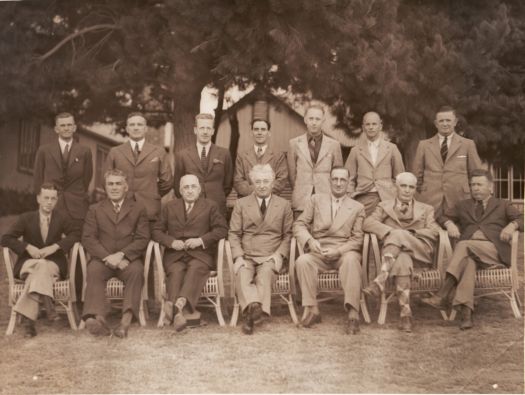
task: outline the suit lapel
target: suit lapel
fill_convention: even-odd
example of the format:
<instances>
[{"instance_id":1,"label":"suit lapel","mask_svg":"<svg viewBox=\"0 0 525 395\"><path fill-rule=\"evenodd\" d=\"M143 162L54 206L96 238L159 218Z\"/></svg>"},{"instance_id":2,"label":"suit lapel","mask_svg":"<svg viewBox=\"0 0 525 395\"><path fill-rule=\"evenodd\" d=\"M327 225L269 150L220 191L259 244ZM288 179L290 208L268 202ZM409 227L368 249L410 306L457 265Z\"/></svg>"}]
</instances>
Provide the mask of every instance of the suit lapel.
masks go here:
<instances>
[{"instance_id":1,"label":"suit lapel","mask_svg":"<svg viewBox=\"0 0 525 395\"><path fill-rule=\"evenodd\" d=\"M79 154L79 147L77 143L76 142L72 142L70 146L70 150L68 159L67 166L69 168L75 163L75 159L77 159Z\"/></svg>"},{"instance_id":2,"label":"suit lapel","mask_svg":"<svg viewBox=\"0 0 525 395\"><path fill-rule=\"evenodd\" d=\"M251 219L256 225L258 227L263 223L263 219L261 215L259 205L256 197L255 194L252 194L249 199L247 203L247 212Z\"/></svg>"},{"instance_id":3,"label":"suit lapel","mask_svg":"<svg viewBox=\"0 0 525 395\"><path fill-rule=\"evenodd\" d=\"M196 145L192 145L188 147L188 151L189 157L199 169L202 175L205 175L206 173L203 168L201 162L197 149ZM209 156L211 152L212 151L210 146L210 151Z\"/></svg>"},{"instance_id":4,"label":"suit lapel","mask_svg":"<svg viewBox=\"0 0 525 395\"><path fill-rule=\"evenodd\" d=\"M126 198L123 202L119 212L117 221L115 222L117 223L121 222L131 211L133 207L134 203L133 200Z\"/></svg>"},{"instance_id":5,"label":"suit lapel","mask_svg":"<svg viewBox=\"0 0 525 395\"><path fill-rule=\"evenodd\" d=\"M134 166L135 164L131 143L131 140L128 140L128 142L122 144L119 148L124 157Z\"/></svg>"},{"instance_id":6,"label":"suit lapel","mask_svg":"<svg viewBox=\"0 0 525 395\"><path fill-rule=\"evenodd\" d=\"M312 162L307 140L306 134L303 134L303 135L299 137L298 144L299 152L301 152L303 156L311 167L313 167L313 163Z\"/></svg>"},{"instance_id":7,"label":"suit lapel","mask_svg":"<svg viewBox=\"0 0 525 395\"><path fill-rule=\"evenodd\" d=\"M213 167L214 161L218 159L218 153L215 144L211 144L210 149L208 155L208 164L206 174L209 174L211 171Z\"/></svg>"},{"instance_id":8,"label":"suit lapel","mask_svg":"<svg viewBox=\"0 0 525 395\"><path fill-rule=\"evenodd\" d=\"M430 143L431 151L434 155L439 162L440 160L440 163L443 163L443 160L442 160L440 148L438 134L437 134L431 139Z\"/></svg>"},{"instance_id":9,"label":"suit lapel","mask_svg":"<svg viewBox=\"0 0 525 395\"><path fill-rule=\"evenodd\" d=\"M316 164L320 162L329 152L328 144L329 146L329 144L327 136L323 133L323 136L321 141L321 145L317 159Z\"/></svg>"},{"instance_id":10,"label":"suit lapel","mask_svg":"<svg viewBox=\"0 0 525 395\"><path fill-rule=\"evenodd\" d=\"M30 220L30 230L35 232L35 237L36 235L37 240L41 241L41 245L45 245L45 241L43 240L40 228L40 221L39 210L38 210L32 213L34 214ZM49 231L48 233L48 239L49 237Z\"/></svg>"},{"instance_id":11,"label":"suit lapel","mask_svg":"<svg viewBox=\"0 0 525 395\"><path fill-rule=\"evenodd\" d=\"M200 198L196 201L195 201L193 206L186 219L186 223L190 224L189 223L195 220L195 219L200 213L200 212L202 205L202 199ZM183 206L183 212L185 212L186 207L184 203Z\"/></svg>"},{"instance_id":12,"label":"suit lapel","mask_svg":"<svg viewBox=\"0 0 525 395\"><path fill-rule=\"evenodd\" d=\"M412 201L413 211L413 216L412 220L410 224L411 225L417 221L422 216L424 212L424 208L421 204L420 202L414 200Z\"/></svg>"},{"instance_id":13,"label":"suit lapel","mask_svg":"<svg viewBox=\"0 0 525 395\"><path fill-rule=\"evenodd\" d=\"M478 221L479 222L485 218L487 216L498 207L497 202L495 198L491 197L490 197L487 203L487 206L482 216Z\"/></svg>"},{"instance_id":14,"label":"suit lapel","mask_svg":"<svg viewBox=\"0 0 525 395\"><path fill-rule=\"evenodd\" d=\"M62 154L59 142L58 143L58 139L55 144L52 147L51 151L51 155L57 163L58 167L62 169Z\"/></svg>"},{"instance_id":15,"label":"suit lapel","mask_svg":"<svg viewBox=\"0 0 525 395\"><path fill-rule=\"evenodd\" d=\"M151 152L155 150L155 147L152 145L146 142L145 142L140 153L138 158L136 164L137 165L143 161Z\"/></svg>"},{"instance_id":16,"label":"suit lapel","mask_svg":"<svg viewBox=\"0 0 525 395\"><path fill-rule=\"evenodd\" d=\"M106 215L113 223L117 223L116 215L115 213L113 204L109 198L103 202L102 206L102 210ZM121 209L121 214L124 207L124 203ZM119 219L120 217L120 212L119 214Z\"/></svg>"},{"instance_id":17,"label":"suit lapel","mask_svg":"<svg viewBox=\"0 0 525 395\"><path fill-rule=\"evenodd\" d=\"M450 159L448 158L452 158L459 149L461 145L460 136L456 134L455 133L451 141L450 146L446 160L447 161Z\"/></svg>"},{"instance_id":18,"label":"suit lapel","mask_svg":"<svg viewBox=\"0 0 525 395\"><path fill-rule=\"evenodd\" d=\"M387 156L388 150L386 142L384 140L380 140L378 148L378 151L375 166L377 167L382 160Z\"/></svg>"},{"instance_id":19,"label":"suit lapel","mask_svg":"<svg viewBox=\"0 0 525 395\"><path fill-rule=\"evenodd\" d=\"M272 160L273 154L273 153L268 146L266 150L261 158L261 164L267 164ZM255 157L256 157L255 152L253 152Z\"/></svg>"},{"instance_id":20,"label":"suit lapel","mask_svg":"<svg viewBox=\"0 0 525 395\"><path fill-rule=\"evenodd\" d=\"M357 150L358 149L360 154L369 162L371 166L374 166L370 153L368 149L368 140L365 140L365 142L363 142L357 146Z\"/></svg>"},{"instance_id":21,"label":"suit lapel","mask_svg":"<svg viewBox=\"0 0 525 395\"><path fill-rule=\"evenodd\" d=\"M396 204L396 200L394 200L393 199L392 204L384 205L382 205L383 209L388 215L390 217L393 219L403 228L403 226L400 221L394 208L395 204Z\"/></svg>"}]
</instances>

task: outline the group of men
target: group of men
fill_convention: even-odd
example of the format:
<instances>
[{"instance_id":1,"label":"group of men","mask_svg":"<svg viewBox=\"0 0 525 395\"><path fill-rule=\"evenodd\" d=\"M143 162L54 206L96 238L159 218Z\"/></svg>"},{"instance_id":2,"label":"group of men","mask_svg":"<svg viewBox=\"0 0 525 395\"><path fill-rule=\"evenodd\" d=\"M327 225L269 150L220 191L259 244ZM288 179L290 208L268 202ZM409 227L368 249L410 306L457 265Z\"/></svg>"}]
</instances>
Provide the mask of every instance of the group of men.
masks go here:
<instances>
[{"instance_id":1,"label":"group of men","mask_svg":"<svg viewBox=\"0 0 525 395\"><path fill-rule=\"evenodd\" d=\"M324 107L315 104L307 107L304 118L307 132L290 140L288 154L270 148L270 122L264 118L252 120L253 147L238 154L234 168L229 151L212 143L214 120L210 114L198 114L195 119L196 144L176 153L174 175L164 150L146 142L147 120L140 112L128 115L126 128L130 141L109 150L104 178L107 198L88 208L87 191L92 175L91 151L72 139L77 125L70 113L59 114L54 121L58 141L39 148L35 164L35 189L40 210L22 215L1 241L19 255L14 274L27 282L14 310L25 318L25 335L36 336L35 321L42 302L51 321L57 319L53 301L53 282L67 276L65 255L74 242L80 239L90 257L82 318L91 335L126 337L133 317L138 317L143 281L142 257L150 238L166 248L163 259L168 297L164 309L165 323L179 331L188 326L184 311L194 311L202 289L214 267L217 242L226 236L231 244L236 291L243 314L242 333L253 334L255 325L271 317L271 286L277 274L287 269L292 235L304 252L295 263L304 308L300 326L308 328L322 320L317 301L317 273L337 268L344 293L345 332L359 333L359 312L361 293L380 297L389 278L393 278L400 306L400 329L411 332L410 285L415 263L430 266L440 224L447 229L450 238L459 238L440 291L422 301L441 309L451 293L455 292L453 303L462 314L461 329L472 327L475 269L482 264L509 266L509 241L515 229L523 230L523 217L509 202L492 198L492 176L482 168L474 142L456 134L457 116L451 107L440 108L435 117L436 135L419 143L412 173L406 172L398 147L383 138L381 117L374 111L364 114L362 126L365 139L352 149L344 166L339 142L323 133ZM364 232L376 233L382 245L380 274L370 285L361 290L361 254ZM121 323L111 329L105 319L110 307L105 298L105 284L110 277L117 277L125 283ZM226 199L233 186L238 194L228 227ZM177 198L161 207L160 199L173 188ZM289 182L293 190L291 202L280 196Z\"/></svg>"}]
</instances>

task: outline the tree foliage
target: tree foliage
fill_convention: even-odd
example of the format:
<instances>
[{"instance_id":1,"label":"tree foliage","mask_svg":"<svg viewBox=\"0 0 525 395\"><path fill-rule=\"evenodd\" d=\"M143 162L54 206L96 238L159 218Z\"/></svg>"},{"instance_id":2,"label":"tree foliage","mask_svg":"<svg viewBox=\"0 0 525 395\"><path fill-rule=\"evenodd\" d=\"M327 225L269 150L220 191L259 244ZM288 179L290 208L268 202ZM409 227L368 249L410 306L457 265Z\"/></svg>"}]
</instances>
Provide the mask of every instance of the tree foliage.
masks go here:
<instances>
[{"instance_id":1,"label":"tree foliage","mask_svg":"<svg viewBox=\"0 0 525 395\"><path fill-rule=\"evenodd\" d=\"M68 0L0 3L0 55L4 61L0 65L0 112L4 117L45 116L62 109L72 109L86 120L121 120L130 109L144 109L165 114L174 121L178 145L182 147L191 141L192 117L198 109L201 89L209 84L225 90L233 84L243 86L252 83L269 88L282 88L326 101L337 115L340 125L350 132L358 127L364 112L374 109L383 115L385 125L403 147L411 146L419 139L436 133L432 123L436 108L446 103L455 106L461 116L462 132L476 141L482 156L493 161L523 163L524 79L525 6L518 0L479 0L475 2L445 0Z\"/></svg>"}]
</instances>

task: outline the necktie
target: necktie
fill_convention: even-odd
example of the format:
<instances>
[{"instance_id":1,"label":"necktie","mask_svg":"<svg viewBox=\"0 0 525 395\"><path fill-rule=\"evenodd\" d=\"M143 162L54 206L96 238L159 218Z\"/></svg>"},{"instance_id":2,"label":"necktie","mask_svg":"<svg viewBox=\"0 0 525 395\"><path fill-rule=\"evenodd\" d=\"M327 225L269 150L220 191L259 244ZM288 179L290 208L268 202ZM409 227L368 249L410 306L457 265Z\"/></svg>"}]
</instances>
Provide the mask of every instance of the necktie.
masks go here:
<instances>
[{"instance_id":1,"label":"necktie","mask_svg":"<svg viewBox=\"0 0 525 395\"><path fill-rule=\"evenodd\" d=\"M140 144L136 143L134 149L133 154L135 162L137 162L140 152L139 149L139 145Z\"/></svg>"},{"instance_id":2,"label":"necktie","mask_svg":"<svg viewBox=\"0 0 525 395\"><path fill-rule=\"evenodd\" d=\"M309 149L311 157L313 163L316 163L317 159L316 150L316 143L314 138L310 138L309 143Z\"/></svg>"},{"instance_id":3,"label":"necktie","mask_svg":"<svg viewBox=\"0 0 525 395\"><path fill-rule=\"evenodd\" d=\"M115 212L117 219L120 211L120 204L118 203L116 204L114 204L114 212Z\"/></svg>"},{"instance_id":4,"label":"necktie","mask_svg":"<svg viewBox=\"0 0 525 395\"><path fill-rule=\"evenodd\" d=\"M401 202L399 210L402 214L406 214L408 210L408 203L405 202Z\"/></svg>"},{"instance_id":5,"label":"necktie","mask_svg":"<svg viewBox=\"0 0 525 395\"><path fill-rule=\"evenodd\" d=\"M192 209L193 205L194 204L191 203L187 204L186 210L186 214L188 215Z\"/></svg>"},{"instance_id":6,"label":"necktie","mask_svg":"<svg viewBox=\"0 0 525 395\"><path fill-rule=\"evenodd\" d=\"M260 157L263 155L262 147L258 147L257 150L257 156Z\"/></svg>"},{"instance_id":7,"label":"necktie","mask_svg":"<svg viewBox=\"0 0 525 395\"><path fill-rule=\"evenodd\" d=\"M445 136L441 145L441 147L440 151L443 162L445 162L448 154L448 149L447 140L448 136Z\"/></svg>"},{"instance_id":8,"label":"necktie","mask_svg":"<svg viewBox=\"0 0 525 395\"><path fill-rule=\"evenodd\" d=\"M263 218L264 217L266 212L267 207L266 206L265 198L263 198L262 201L260 208Z\"/></svg>"},{"instance_id":9,"label":"necktie","mask_svg":"<svg viewBox=\"0 0 525 395\"><path fill-rule=\"evenodd\" d=\"M338 209L339 209L339 199L336 199L333 206L332 211L332 219L334 219L336 217Z\"/></svg>"},{"instance_id":10,"label":"necktie","mask_svg":"<svg viewBox=\"0 0 525 395\"><path fill-rule=\"evenodd\" d=\"M478 201L476 202L475 213L476 219L479 220L481 219L484 213L483 203L482 201Z\"/></svg>"},{"instance_id":11,"label":"necktie","mask_svg":"<svg viewBox=\"0 0 525 395\"><path fill-rule=\"evenodd\" d=\"M49 216L43 216L40 223L41 227L41 233L42 239L44 242L45 243L47 239L49 228Z\"/></svg>"},{"instance_id":12,"label":"necktie","mask_svg":"<svg viewBox=\"0 0 525 395\"><path fill-rule=\"evenodd\" d=\"M63 155L64 160L68 160L67 159L69 155L69 144L66 144L64 148Z\"/></svg>"},{"instance_id":13,"label":"necktie","mask_svg":"<svg viewBox=\"0 0 525 395\"><path fill-rule=\"evenodd\" d=\"M201 156L201 164L203 168L203 169L207 169L206 151L206 147L204 146L202 147Z\"/></svg>"}]
</instances>

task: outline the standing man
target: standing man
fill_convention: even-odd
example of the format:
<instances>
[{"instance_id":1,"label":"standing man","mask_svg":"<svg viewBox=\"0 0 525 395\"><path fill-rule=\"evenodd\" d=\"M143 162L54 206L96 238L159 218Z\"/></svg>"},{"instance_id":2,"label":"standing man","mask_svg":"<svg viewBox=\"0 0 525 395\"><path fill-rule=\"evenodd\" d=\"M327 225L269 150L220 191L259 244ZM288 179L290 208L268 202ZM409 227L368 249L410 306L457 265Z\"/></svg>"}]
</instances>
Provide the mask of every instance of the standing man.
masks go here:
<instances>
[{"instance_id":1,"label":"standing man","mask_svg":"<svg viewBox=\"0 0 525 395\"><path fill-rule=\"evenodd\" d=\"M317 300L317 288L318 272L337 269L344 293L344 307L348 314L348 319L345 325L345 332L355 334L359 331L359 316L361 285L361 254L363 239L362 225L365 215L364 207L347 196L347 190L349 179L348 169L341 167L334 167L330 174L331 194L317 194L307 198L304 210L294 224L293 233L299 244L306 252L296 260L296 271L302 294L302 304L305 308L301 322L304 327L309 327L321 321Z\"/></svg>"},{"instance_id":2,"label":"standing man","mask_svg":"<svg viewBox=\"0 0 525 395\"><path fill-rule=\"evenodd\" d=\"M455 204L469 196L469 179L472 171L481 167L481 161L478 155L474 141L460 136L454 131L458 121L453 107L445 106L437 111L434 123L439 132L434 137L420 141L417 149L412 172L417 176L418 182L417 190L419 194L418 199L434 207L437 217L444 213L448 215L454 208Z\"/></svg>"},{"instance_id":3,"label":"standing man","mask_svg":"<svg viewBox=\"0 0 525 395\"><path fill-rule=\"evenodd\" d=\"M110 308L105 296L106 281L115 276L124 282L124 296L121 322L113 332L116 337L122 338L127 337L128 329L134 315L138 319L141 300L142 285L144 281L142 256L147 246L150 236L150 229L146 211L142 204L126 196L128 189L125 172L116 169L106 171L104 178L107 198L91 206L87 214L83 230L82 243L91 258L87 268L87 283L83 314L83 318L90 333L95 336L105 336L111 333L104 319Z\"/></svg>"},{"instance_id":4,"label":"standing man","mask_svg":"<svg viewBox=\"0 0 525 395\"><path fill-rule=\"evenodd\" d=\"M75 142L73 138L76 128L74 117L69 113L61 113L55 116L55 130L59 141L40 146L36 154L34 170L34 193L39 193L43 183L48 182L54 184L58 191L58 201L55 208L80 229L89 206L88 190L93 174L93 167L91 150L87 147Z\"/></svg>"},{"instance_id":5,"label":"standing man","mask_svg":"<svg viewBox=\"0 0 525 395\"><path fill-rule=\"evenodd\" d=\"M203 288L209 276L211 270L215 268L215 254L219 240L227 236L228 226L217 205L214 201L200 197L201 188L197 177L193 175L185 175L180 180L180 193L183 199L175 199L168 202L162 211L160 220L156 223L153 233L153 239L165 247L163 263L167 277L166 281L168 298L164 305L165 320L168 325L173 324L177 332L183 330L187 324L183 312L184 306L189 306L190 313L194 311Z\"/></svg>"},{"instance_id":6,"label":"standing man","mask_svg":"<svg viewBox=\"0 0 525 395\"><path fill-rule=\"evenodd\" d=\"M74 226L72 222L54 209L58 200L58 191L52 183L43 183L37 196L37 200L39 207L38 211L29 212L22 214L2 238L2 245L11 249L19 256L14 268L15 277L24 280L26 284L14 307L15 311L25 318L25 337L32 337L36 336L35 322L38 316L40 301L45 306L48 321L55 321L59 318L55 310L54 301L53 285L58 278L66 278L68 274L67 260L65 255L80 238L80 229ZM62 234L66 235L62 239Z\"/></svg>"},{"instance_id":7,"label":"standing man","mask_svg":"<svg viewBox=\"0 0 525 395\"><path fill-rule=\"evenodd\" d=\"M292 232L293 215L290 204L287 200L272 193L273 186L275 181L275 173L269 164L257 164L251 170L249 174L251 181L255 188L253 193L236 201L230 223L229 239L231 246L234 263L235 287L243 313L243 322L242 331L246 334L252 334L255 322L265 314L270 317L272 285L274 280L274 273L279 273L283 266L283 262L288 259Z\"/></svg>"},{"instance_id":8,"label":"standing man","mask_svg":"<svg viewBox=\"0 0 525 395\"><path fill-rule=\"evenodd\" d=\"M508 200L498 199L491 196L493 192L493 179L489 170L477 169L471 172L470 180L471 198L458 202L453 213L439 218L451 238L459 239L455 247L447 268L446 276L441 287L435 295L421 300L441 310L450 293L455 292L452 304L461 314L460 330L465 330L473 327L472 314L474 307L474 296L476 272L477 268L499 268L509 267L511 262L511 248L510 243L515 230L523 231L523 215Z\"/></svg>"},{"instance_id":9,"label":"standing man","mask_svg":"<svg viewBox=\"0 0 525 395\"><path fill-rule=\"evenodd\" d=\"M145 206L149 221L153 224L160 214L161 202L161 197L165 195L171 190L173 178L171 169L166 152L160 147L146 142L145 137L147 130L147 122L144 115L134 111L128 115L126 123L126 130L130 138L129 141L111 149L106 160L105 171L112 169L119 169L126 174L128 186L127 197L135 200Z\"/></svg>"},{"instance_id":10,"label":"standing man","mask_svg":"<svg viewBox=\"0 0 525 395\"><path fill-rule=\"evenodd\" d=\"M233 165L229 151L212 143L211 139L214 133L214 123L213 116L209 114L198 114L195 118L195 122L194 132L196 136L196 146L191 146L179 152L175 159L175 178L174 183L175 193L178 198L182 197L178 188L181 177L187 174L192 174L197 176L202 189L202 196L216 202L224 216L226 217L226 198L231 191L233 179Z\"/></svg>"},{"instance_id":11,"label":"standing man","mask_svg":"<svg viewBox=\"0 0 525 395\"><path fill-rule=\"evenodd\" d=\"M341 149L339 142L323 134L322 130L325 114L324 106L313 104L306 109L304 119L307 129L306 133L290 140L287 158L290 184L293 188L292 201L292 207L296 217L303 211L306 203L310 196L316 193L330 193L330 172L333 167L343 165Z\"/></svg>"},{"instance_id":12,"label":"standing man","mask_svg":"<svg viewBox=\"0 0 525 395\"><path fill-rule=\"evenodd\" d=\"M394 199L396 195L396 190L393 181L397 175L405 170L401 155L396 145L383 139L381 135L382 129L382 122L380 116L375 112L367 112L363 118L362 128L366 136L366 140L362 142L351 150L345 166L350 172L350 176L348 192L352 198L364 205L367 216L371 214L379 202Z\"/></svg>"},{"instance_id":13,"label":"standing man","mask_svg":"<svg viewBox=\"0 0 525 395\"><path fill-rule=\"evenodd\" d=\"M252 122L252 132L255 143L253 147L246 151L238 153L235 166L234 187L240 197L247 196L251 194L254 190L254 186L249 178L250 170L257 164L269 164L275 173L275 179L272 193L279 195L282 193L288 181L288 172L285 152L273 152L268 145L268 140L271 135L270 128L270 122L262 119L254 119Z\"/></svg>"},{"instance_id":14,"label":"standing man","mask_svg":"<svg viewBox=\"0 0 525 395\"><path fill-rule=\"evenodd\" d=\"M395 278L396 291L400 308L400 329L406 332L412 332L412 314L410 306L410 297L411 277L413 273L413 260L428 265L432 265L432 256L440 227L434 220L434 209L429 205L416 201L413 197L416 191L417 179L412 173L404 172L397 175L396 180L397 195L394 199L380 202L371 216L364 219L363 228L365 232L374 233L382 243L381 273L362 291L366 294L379 297L384 290L386 281L390 277Z\"/></svg>"}]
</instances>

